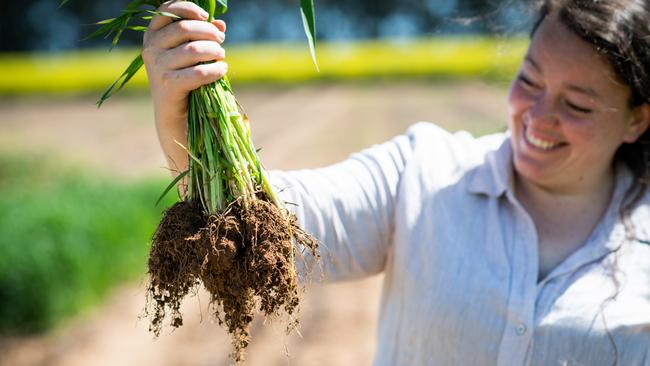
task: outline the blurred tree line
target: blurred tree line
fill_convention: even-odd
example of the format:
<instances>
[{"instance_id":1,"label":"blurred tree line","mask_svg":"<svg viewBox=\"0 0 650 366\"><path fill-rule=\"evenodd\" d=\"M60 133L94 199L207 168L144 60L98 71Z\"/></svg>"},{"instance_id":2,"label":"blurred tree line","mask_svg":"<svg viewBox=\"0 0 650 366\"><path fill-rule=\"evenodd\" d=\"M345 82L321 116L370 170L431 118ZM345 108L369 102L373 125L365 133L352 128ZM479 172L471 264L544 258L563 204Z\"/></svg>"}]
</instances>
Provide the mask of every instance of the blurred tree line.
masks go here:
<instances>
[{"instance_id":1,"label":"blurred tree line","mask_svg":"<svg viewBox=\"0 0 650 366\"><path fill-rule=\"evenodd\" d=\"M317 39L324 40L361 39L384 37L407 37L465 33L492 33L515 32L526 29L530 16L530 1L518 0L315 0L317 31ZM2 0L0 4L0 51L52 51L105 46L110 42L106 40L81 40L95 29L94 22L116 16L130 0L94 1L72 0L62 8L58 7L60 0L26 0L20 1ZM229 25L228 42L273 41L284 40L291 41L300 40L304 38L297 0L231 0L229 10L225 18ZM136 31L124 35L122 44L137 44L141 42L141 34Z\"/></svg>"}]
</instances>

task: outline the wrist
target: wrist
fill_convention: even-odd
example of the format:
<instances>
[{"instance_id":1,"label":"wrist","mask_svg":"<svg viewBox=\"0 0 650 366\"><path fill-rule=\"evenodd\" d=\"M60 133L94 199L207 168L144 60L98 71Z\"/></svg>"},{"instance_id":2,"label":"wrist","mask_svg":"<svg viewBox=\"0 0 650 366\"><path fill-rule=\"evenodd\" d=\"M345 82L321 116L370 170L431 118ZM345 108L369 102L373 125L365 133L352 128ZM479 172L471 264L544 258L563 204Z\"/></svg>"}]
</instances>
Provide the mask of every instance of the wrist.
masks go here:
<instances>
[{"instance_id":1,"label":"wrist","mask_svg":"<svg viewBox=\"0 0 650 366\"><path fill-rule=\"evenodd\" d=\"M153 97L154 111L154 117L157 125L168 126L180 125L185 126L187 122L187 115L188 109L187 102L187 98L178 99L164 98L157 98Z\"/></svg>"}]
</instances>

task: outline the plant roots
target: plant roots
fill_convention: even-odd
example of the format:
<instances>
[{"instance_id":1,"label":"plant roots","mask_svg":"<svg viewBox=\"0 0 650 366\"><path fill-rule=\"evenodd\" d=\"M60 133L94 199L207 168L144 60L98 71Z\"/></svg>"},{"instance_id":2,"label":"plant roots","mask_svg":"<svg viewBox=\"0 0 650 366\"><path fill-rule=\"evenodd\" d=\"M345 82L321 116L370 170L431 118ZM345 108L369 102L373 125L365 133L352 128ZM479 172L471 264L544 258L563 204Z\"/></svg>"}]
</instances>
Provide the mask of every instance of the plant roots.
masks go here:
<instances>
[{"instance_id":1,"label":"plant roots","mask_svg":"<svg viewBox=\"0 0 650 366\"><path fill-rule=\"evenodd\" d=\"M293 319L297 319L299 300L295 261L300 249L309 250L314 257L318 257L316 240L299 227L294 216L282 211L272 204L260 199L251 199L244 204L242 200L235 201L220 215L205 215L200 204L192 202L179 202L164 212L163 217L153 237L149 261L150 282L147 291L147 303L145 312L150 318L150 329L157 337L162 329L164 318L169 317L171 327L182 326L181 300L201 283L210 294L215 316L220 325L225 325L232 338L233 346L232 360L239 365L244 361L244 351L249 341L249 328L256 306L268 317L278 316L283 309ZM297 324L297 320L286 325L290 332Z\"/></svg>"}]
</instances>

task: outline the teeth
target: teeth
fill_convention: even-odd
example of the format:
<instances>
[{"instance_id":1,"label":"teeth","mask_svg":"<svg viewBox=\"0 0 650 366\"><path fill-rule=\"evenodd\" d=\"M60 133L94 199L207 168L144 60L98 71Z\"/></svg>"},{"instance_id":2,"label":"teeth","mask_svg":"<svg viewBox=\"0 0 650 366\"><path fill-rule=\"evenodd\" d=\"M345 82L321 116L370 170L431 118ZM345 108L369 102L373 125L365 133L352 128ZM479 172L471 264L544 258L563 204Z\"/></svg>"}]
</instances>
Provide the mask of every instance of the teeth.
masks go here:
<instances>
[{"instance_id":1,"label":"teeth","mask_svg":"<svg viewBox=\"0 0 650 366\"><path fill-rule=\"evenodd\" d=\"M559 141L556 143L544 140L537 138L530 133L528 129L526 129L525 137L530 144L536 147L544 150L548 150L556 147L560 145Z\"/></svg>"}]
</instances>

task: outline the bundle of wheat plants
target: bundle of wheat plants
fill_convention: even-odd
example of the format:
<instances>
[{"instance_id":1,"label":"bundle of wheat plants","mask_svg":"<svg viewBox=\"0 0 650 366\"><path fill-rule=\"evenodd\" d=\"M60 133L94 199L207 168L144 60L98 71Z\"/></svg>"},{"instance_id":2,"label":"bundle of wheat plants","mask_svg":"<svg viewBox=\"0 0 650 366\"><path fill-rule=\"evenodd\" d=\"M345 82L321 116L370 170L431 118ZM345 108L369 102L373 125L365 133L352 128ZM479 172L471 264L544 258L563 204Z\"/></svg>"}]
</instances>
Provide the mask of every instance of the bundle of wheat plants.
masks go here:
<instances>
[{"instance_id":1,"label":"bundle of wheat plants","mask_svg":"<svg viewBox=\"0 0 650 366\"><path fill-rule=\"evenodd\" d=\"M299 302L295 258L307 249L317 258L317 242L301 229L275 193L251 140L250 125L235 98L228 77L193 90L189 97L187 146L180 145L188 152L189 167L170 183L163 196L180 182L186 182L180 200L165 211L153 236L148 266L149 276L146 312L151 321L150 329L157 337L167 319L173 328L182 325L181 300L202 285L209 292L216 319L227 328L233 339L233 360L237 363L243 362L244 351L249 341L249 326L257 307L267 316L277 315L282 311L289 315L288 331L295 327ZM124 30L145 31L146 27L130 25L133 19L151 19L152 14L181 19L174 14L155 11L164 2L159 0L133 0L119 17L98 22L101 27L90 36L113 36L112 46L116 45ZM122 74L99 99L98 105L122 88L143 65L142 55L138 55ZM314 59L314 27L313 0L301 0L301 12L312 55ZM227 11L227 0L192 0L209 13L209 21Z\"/></svg>"}]
</instances>

